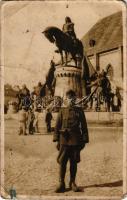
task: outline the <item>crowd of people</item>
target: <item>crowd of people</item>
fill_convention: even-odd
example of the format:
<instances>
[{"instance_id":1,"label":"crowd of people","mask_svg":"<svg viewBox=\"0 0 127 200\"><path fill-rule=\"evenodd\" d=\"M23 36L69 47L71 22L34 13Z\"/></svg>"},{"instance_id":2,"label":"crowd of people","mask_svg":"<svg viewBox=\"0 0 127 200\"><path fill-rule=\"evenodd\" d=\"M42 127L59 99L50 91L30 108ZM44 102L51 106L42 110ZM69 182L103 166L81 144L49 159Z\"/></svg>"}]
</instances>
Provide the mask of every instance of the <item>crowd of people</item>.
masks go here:
<instances>
[{"instance_id":1,"label":"crowd of people","mask_svg":"<svg viewBox=\"0 0 127 200\"><path fill-rule=\"evenodd\" d=\"M39 133L38 123L39 121L39 117L40 109L35 109L31 107L28 108L30 109L26 109L25 105L24 107L23 105L21 109L19 112L19 135L32 135L36 133ZM52 130L51 126L52 114L50 110L51 109L47 109L45 116L45 121L47 128L47 133L50 133Z\"/></svg>"},{"instance_id":2,"label":"crowd of people","mask_svg":"<svg viewBox=\"0 0 127 200\"><path fill-rule=\"evenodd\" d=\"M43 111L44 110L46 110L45 121L47 128L47 132L51 132L51 123L52 117L51 110L54 111L52 108L54 105L54 108L59 106L59 108L61 103L62 103L61 99L55 98L53 102L52 99L54 98L50 95L46 95L43 99L40 95L40 91L43 85L39 82L37 86L33 88L32 92L28 89L26 85L23 85L21 89L19 91L17 95L18 102L17 105L17 110L19 113L20 128L19 129L19 135L24 134L22 135L34 134L35 132L39 132L38 127L38 119L39 113ZM90 91L88 96L91 96L88 98L87 104L85 104L84 109L87 111L91 110L94 111L108 111L119 112L121 109L121 105L122 97L120 93L120 91L118 87L113 87L112 84L104 70L103 69L101 73L97 73L97 71L91 78L91 80L89 84L87 84L87 89ZM49 110L48 106L52 104L50 103L55 102L51 108Z\"/></svg>"},{"instance_id":3,"label":"crowd of people","mask_svg":"<svg viewBox=\"0 0 127 200\"><path fill-rule=\"evenodd\" d=\"M30 92L26 86L27 85L23 85L23 87L19 94L19 107L20 123L20 127L19 134L27 135L28 134L34 134L34 132L39 132L38 127L38 118L39 112L42 112L42 108L46 110L45 121L47 128L47 132L51 132L51 123L52 117L51 110L48 108L51 98L45 97L45 101L44 102L44 98L40 98L40 90L42 86L40 82L38 84L30 94ZM88 87L90 90L90 96L89 101L88 101L86 110L90 109L94 111L113 111L113 112L117 111L119 112L121 108L121 102L122 98L120 94L119 89L116 87L113 88L111 83L108 78L106 73L104 70L100 73L96 73L91 77L91 81L89 85L88 83Z\"/></svg>"},{"instance_id":4,"label":"crowd of people","mask_svg":"<svg viewBox=\"0 0 127 200\"><path fill-rule=\"evenodd\" d=\"M121 106L122 96L121 96L119 88L115 86L113 86L107 75L107 74L103 69L101 73L97 73L97 72L91 77L91 81L89 85L88 83L88 88L90 88L91 94L92 94L89 101L88 105L87 109L88 108L94 111L106 111L111 112L109 111L118 112L121 110Z\"/></svg>"},{"instance_id":5,"label":"crowd of people","mask_svg":"<svg viewBox=\"0 0 127 200\"><path fill-rule=\"evenodd\" d=\"M122 97L120 93L120 89L117 87L112 85L112 83L109 79L105 71L104 70L100 73L96 73L92 76L90 81L87 85L87 91L89 90L88 99L87 103L87 105L85 101L85 106L83 106L86 111L98 111L117 112L121 111ZM41 112L46 109L53 100L57 108L59 103L59 108L62 101L63 100L57 97L54 98L51 94L47 94L43 97L40 96L40 91L43 85L39 82L37 86L33 87L33 91L31 93L30 91L25 84L22 87L17 93L17 103L13 101L13 106L15 106L17 111L19 111L24 107L27 111L31 108L35 110L38 110L38 112Z\"/></svg>"},{"instance_id":6,"label":"crowd of people","mask_svg":"<svg viewBox=\"0 0 127 200\"><path fill-rule=\"evenodd\" d=\"M20 90L17 95L18 101L18 108L17 108L19 115L19 135L32 135L35 133L39 133L38 124L39 117L39 113L47 106L46 103L48 101L46 101L40 97L40 91L42 87L41 83L39 82L37 86L33 88L33 90L30 94L30 91L25 84L24 84ZM46 109L45 120L45 121L47 128L47 132L51 132L51 125L52 115L50 111L50 109Z\"/></svg>"}]
</instances>

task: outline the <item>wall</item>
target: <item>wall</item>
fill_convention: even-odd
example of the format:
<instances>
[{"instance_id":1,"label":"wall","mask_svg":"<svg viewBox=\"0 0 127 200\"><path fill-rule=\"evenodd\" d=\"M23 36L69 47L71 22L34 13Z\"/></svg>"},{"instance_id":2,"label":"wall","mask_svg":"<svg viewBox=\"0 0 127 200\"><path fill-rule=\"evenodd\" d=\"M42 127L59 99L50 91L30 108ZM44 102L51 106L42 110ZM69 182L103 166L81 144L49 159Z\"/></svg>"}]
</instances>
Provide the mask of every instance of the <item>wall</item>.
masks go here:
<instances>
[{"instance_id":1,"label":"wall","mask_svg":"<svg viewBox=\"0 0 127 200\"><path fill-rule=\"evenodd\" d=\"M122 86L122 71L121 56L121 51L119 47L117 50L115 50L104 53L99 54L99 60L100 72L103 68L105 70L107 65L110 64L112 65L113 69L113 81L115 81L115 82L118 86Z\"/></svg>"},{"instance_id":2,"label":"wall","mask_svg":"<svg viewBox=\"0 0 127 200\"><path fill-rule=\"evenodd\" d=\"M93 56L89 56L89 59L94 68L96 69L96 59L94 54Z\"/></svg>"}]
</instances>

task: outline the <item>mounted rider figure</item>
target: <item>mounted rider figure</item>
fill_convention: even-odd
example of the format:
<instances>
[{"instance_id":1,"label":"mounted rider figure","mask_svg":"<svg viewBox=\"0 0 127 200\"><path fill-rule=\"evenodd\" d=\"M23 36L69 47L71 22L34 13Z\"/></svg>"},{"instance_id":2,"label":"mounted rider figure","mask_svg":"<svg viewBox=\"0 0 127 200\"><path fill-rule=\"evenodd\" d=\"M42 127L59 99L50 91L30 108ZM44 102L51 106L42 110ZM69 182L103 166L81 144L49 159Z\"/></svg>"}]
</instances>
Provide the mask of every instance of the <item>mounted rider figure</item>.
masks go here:
<instances>
[{"instance_id":1,"label":"mounted rider figure","mask_svg":"<svg viewBox=\"0 0 127 200\"><path fill-rule=\"evenodd\" d=\"M83 45L81 41L77 38L74 29L74 24L71 20L70 17L66 17L65 20L65 25L64 23L63 28L61 31L59 28L55 27L48 27L41 33L44 33L45 37L52 43L54 43L57 47L59 49L55 50L56 53L60 53L61 57L61 62L62 66L64 62L63 51L65 54L65 66L70 60L68 61L68 54L70 53L72 58L74 61L76 66L80 64L77 64L77 58L80 59L78 62L81 62L83 58ZM70 59L70 55L69 57Z\"/></svg>"},{"instance_id":2,"label":"mounted rider figure","mask_svg":"<svg viewBox=\"0 0 127 200\"><path fill-rule=\"evenodd\" d=\"M75 43L76 39L76 35L74 29L74 24L71 20L71 18L67 16L66 18L65 16L65 24L64 24L62 29L64 33L65 33L72 38Z\"/></svg>"}]
</instances>

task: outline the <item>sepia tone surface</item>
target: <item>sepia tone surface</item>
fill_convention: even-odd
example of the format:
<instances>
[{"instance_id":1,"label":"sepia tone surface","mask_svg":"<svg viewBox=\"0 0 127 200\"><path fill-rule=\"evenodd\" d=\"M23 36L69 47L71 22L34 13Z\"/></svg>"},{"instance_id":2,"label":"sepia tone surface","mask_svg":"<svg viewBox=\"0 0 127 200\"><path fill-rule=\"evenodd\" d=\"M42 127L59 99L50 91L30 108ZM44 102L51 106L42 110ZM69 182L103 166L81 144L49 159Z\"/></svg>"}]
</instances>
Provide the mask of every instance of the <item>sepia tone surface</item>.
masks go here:
<instances>
[{"instance_id":1,"label":"sepia tone surface","mask_svg":"<svg viewBox=\"0 0 127 200\"><path fill-rule=\"evenodd\" d=\"M18 2L6 2L2 7L2 31L3 35L2 39L4 74L4 83L6 86L10 85L14 88L21 87L25 83L31 92L34 86L40 81L44 83L49 69L51 59L58 63L61 55L54 53L56 46L50 43L41 33L47 26L55 26L61 29L66 16L70 16L74 23L77 37L82 40L85 52L93 66L95 70L105 70L105 67L110 64L113 70L109 76L111 84L114 86L114 84L121 88L121 95L124 96L123 87L124 68L123 37L123 27L122 23L124 10L124 4L116 1L112 2L79 2L73 2L69 1L65 2L52 2L30 1ZM58 171L58 166L56 159L58 153L54 143L52 142L53 138L52 134L47 134L45 119L45 109L39 116L39 133L28 136L18 135L19 123L19 117L18 113L7 113L4 117L4 125L5 129L4 134L4 149L5 153L4 158L4 168L5 172L4 177L4 189L7 196L9 191L13 186L16 190L18 196L39 196L43 195L50 196L56 196L55 189L59 182ZM120 112L115 113L105 112L95 112L92 110L86 111L86 118L87 118L90 142L81 153L81 162L78 167L77 182L82 190L78 195L71 191L68 191L63 194L57 194L57 196L79 196L112 197L116 196L119 199L123 194L123 176L122 172L123 166L123 143L123 110L124 102L122 99L122 104ZM57 94L62 95L61 90L65 91L68 87L65 82L67 78L60 78L61 82L56 84ZM16 100L13 95L5 96L5 101ZM52 127L54 128L56 120L57 112L53 113ZM91 39L95 40L96 46L89 46ZM67 188L69 180L69 173L67 172L66 178Z\"/></svg>"}]
</instances>

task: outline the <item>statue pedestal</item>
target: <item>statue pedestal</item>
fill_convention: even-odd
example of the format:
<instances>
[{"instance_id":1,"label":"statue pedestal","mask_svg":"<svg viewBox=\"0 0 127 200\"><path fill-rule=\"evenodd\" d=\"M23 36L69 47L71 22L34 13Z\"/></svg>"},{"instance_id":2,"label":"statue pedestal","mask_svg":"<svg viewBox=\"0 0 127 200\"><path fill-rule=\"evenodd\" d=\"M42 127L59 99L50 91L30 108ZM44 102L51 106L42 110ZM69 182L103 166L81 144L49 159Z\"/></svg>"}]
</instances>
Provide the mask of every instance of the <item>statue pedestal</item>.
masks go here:
<instances>
[{"instance_id":1,"label":"statue pedestal","mask_svg":"<svg viewBox=\"0 0 127 200\"><path fill-rule=\"evenodd\" d=\"M66 93L69 89L71 89L75 91L78 98L81 98L83 94L82 95L82 90L81 73L81 68L77 68L77 67L71 65L63 66L62 65L57 67L56 66L55 76L56 80L55 93L54 95L57 96L59 96L63 98L65 97Z\"/></svg>"}]
</instances>

